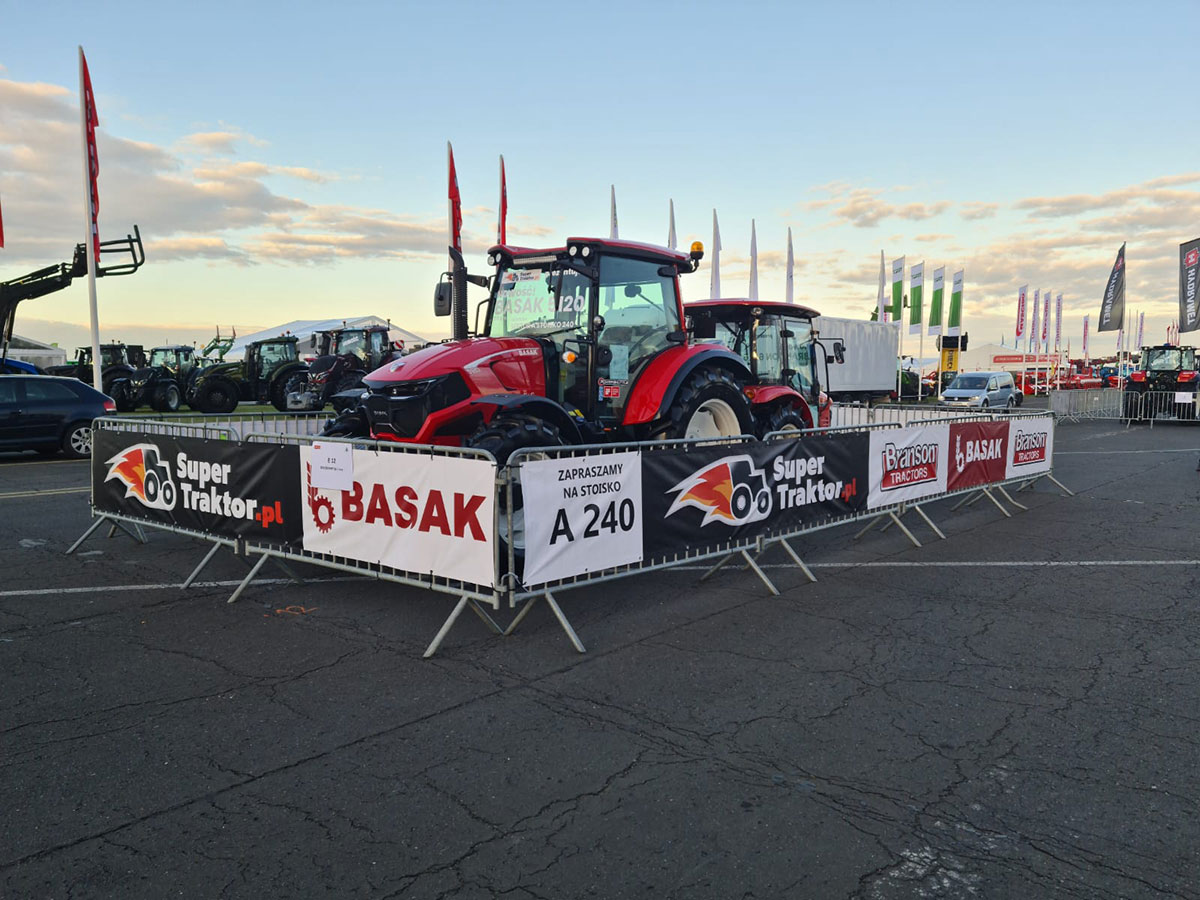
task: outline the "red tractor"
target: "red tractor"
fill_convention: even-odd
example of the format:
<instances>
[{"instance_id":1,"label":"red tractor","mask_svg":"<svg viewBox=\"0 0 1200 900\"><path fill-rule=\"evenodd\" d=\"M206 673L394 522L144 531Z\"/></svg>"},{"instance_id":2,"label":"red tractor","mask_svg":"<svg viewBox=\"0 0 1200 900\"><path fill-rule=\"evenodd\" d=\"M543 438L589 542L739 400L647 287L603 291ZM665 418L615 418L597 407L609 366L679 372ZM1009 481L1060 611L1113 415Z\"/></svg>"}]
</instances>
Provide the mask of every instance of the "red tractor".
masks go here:
<instances>
[{"instance_id":1,"label":"red tractor","mask_svg":"<svg viewBox=\"0 0 1200 900\"><path fill-rule=\"evenodd\" d=\"M818 345L811 321L819 312L796 304L746 299L714 299L685 304L695 339L719 341L741 356L751 372L751 380L743 391L751 402L755 433L760 437L775 431L802 430L829 426L831 418L830 399L820 388L817 365ZM836 340L833 345L835 359L826 358L826 363L845 359L842 344Z\"/></svg>"},{"instance_id":2,"label":"red tractor","mask_svg":"<svg viewBox=\"0 0 1200 900\"><path fill-rule=\"evenodd\" d=\"M378 368L362 379L367 391L359 405L327 423L325 434L484 448L503 464L514 450L529 447L667 438L721 437L752 432L751 404L743 391L753 378L745 360L722 345L690 342L680 299L679 275L696 271L704 249L697 241L689 254L645 244L592 238L570 238L562 248L532 249L501 245L490 248L488 260L496 272L490 277L468 275L460 255L451 250L454 266L435 294L435 313L454 316L455 340L428 347ZM488 287L489 296L476 310L476 335L467 332L466 284ZM485 312L483 327L478 329L479 312Z\"/></svg>"}]
</instances>

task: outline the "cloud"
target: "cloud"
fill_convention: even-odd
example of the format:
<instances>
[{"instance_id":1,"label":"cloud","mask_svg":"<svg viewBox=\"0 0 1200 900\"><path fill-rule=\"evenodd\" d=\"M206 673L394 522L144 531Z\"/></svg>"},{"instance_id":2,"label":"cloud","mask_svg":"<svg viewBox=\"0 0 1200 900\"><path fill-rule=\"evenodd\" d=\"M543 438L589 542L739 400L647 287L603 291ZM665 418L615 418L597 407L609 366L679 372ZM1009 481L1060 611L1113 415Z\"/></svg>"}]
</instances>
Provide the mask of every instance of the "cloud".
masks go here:
<instances>
[{"instance_id":1,"label":"cloud","mask_svg":"<svg viewBox=\"0 0 1200 900\"><path fill-rule=\"evenodd\" d=\"M962 219L969 220L980 220L990 218L994 216L999 207L999 203L976 201L970 201L962 204L959 215Z\"/></svg>"},{"instance_id":2,"label":"cloud","mask_svg":"<svg viewBox=\"0 0 1200 900\"><path fill-rule=\"evenodd\" d=\"M873 227L884 219L895 218L913 221L919 221L931 218L940 214L950 207L949 202L941 201L930 203L914 202L903 204L893 204L882 198L884 193L881 189L861 188L851 188L840 182L835 182L823 187L831 195L824 199L810 202L805 206L810 210L829 209L836 220L849 223L858 228Z\"/></svg>"}]
</instances>

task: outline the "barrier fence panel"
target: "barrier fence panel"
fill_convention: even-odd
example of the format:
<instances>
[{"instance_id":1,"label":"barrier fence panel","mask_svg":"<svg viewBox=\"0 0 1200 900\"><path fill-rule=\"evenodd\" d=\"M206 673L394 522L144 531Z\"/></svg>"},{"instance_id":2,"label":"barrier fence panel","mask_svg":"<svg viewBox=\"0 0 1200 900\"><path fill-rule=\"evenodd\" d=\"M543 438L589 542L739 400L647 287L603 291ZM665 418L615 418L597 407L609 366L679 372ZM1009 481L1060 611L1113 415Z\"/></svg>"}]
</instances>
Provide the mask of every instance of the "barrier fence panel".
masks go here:
<instances>
[{"instance_id":1,"label":"barrier fence panel","mask_svg":"<svg viewBox=\"0 0 1200 900\"><path fill-rule=\"evenodd\" d=\"M1107 388L1103 389L1053 390L1049 391L1050 409L1055 415L1069 421L1078 421L1084 419L1119 419L1122 415L1122 391L1118 389Z\"/></svg>"},{"instance_id":2,"label":"barrier fence panel","mask_svg":"<svg viewBox=\"0 0 1200 900\"><path fill-rule=\"evenodd\" d=\"M424 654L432 655L463 610L470 608L497 634L502 631L483 606L521 608L503 634L511 634L540 599L545 601L578 651L584 647L554 598L555 591L702 560L715 561L703 580L737 557L774 593L779 593L757 559L778 544L809 580L817 580L789 540L843 524L865 523L858 538L876 526L899 528L917 548L922 544L902 519L915 511L936 535L946 538L921 505L962 494L961 506L987 498L1008 517L1006 505L1023 509L1006 488L1052 477L1054 418L1050 412L1013 413L896 407L885 413L889 421L753 437L534 448L516 451L503 467L481 450L249 431L241 441L225 426L149 420L97 419L92 464L92 506L101 521L164 529L208 541L213 545L183 585L190 584L223 546L252 567L228 601L236 600L269 561L299 582L289 563L299 562L446 593L459 600Z\"/></svg>"},{"instance_id":3,"label":"barrier fence panel","mask_svg":"<svg viewBox=\"0 0 1200 900\"><path fill-rule=\"evenodd\" d=\"M1122 399L1122 417L1135 422L1148 422L1152 425L1159 420L1173 420L1185 422L1196 422L1199 395L1194 391L1126 391Z\"/></svg>"}]
</instances>

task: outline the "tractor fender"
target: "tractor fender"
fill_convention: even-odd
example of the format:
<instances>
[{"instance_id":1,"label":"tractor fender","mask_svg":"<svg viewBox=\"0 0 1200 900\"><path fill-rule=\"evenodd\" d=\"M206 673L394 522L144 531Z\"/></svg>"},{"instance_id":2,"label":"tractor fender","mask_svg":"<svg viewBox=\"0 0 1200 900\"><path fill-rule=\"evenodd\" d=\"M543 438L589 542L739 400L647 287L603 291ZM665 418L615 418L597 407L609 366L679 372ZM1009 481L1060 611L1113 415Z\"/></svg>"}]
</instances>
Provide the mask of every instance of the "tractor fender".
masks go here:
<instances>
[{"instance_id":1,"label":"tractor fender","mask_svg":"<svg viewBox=\"0 0 1200 900\"><path fill-rule=\"evenodd\" d=\"M702 367L725 371L742 384L748 383L752 377L749 368L741 357L721 345L682 346L664 351L654 358L636 379L631 387L625 409L624 426L649 423L666 415L680 389L691 374Z\"/></svg>"},{"instance_id":2,"label":"tractor fender","mask_svg":"<svg viewBox=\"0 0 1200 900\"><path fill-rule=\"evenodd\" d=\"M804 395L792 388L784 385L767 385L747 388L747 393L754 409L765 409L770 406L788 406L798 411L811 429L817 422L812 413L812 404Z\"/></svg>"},{"instance_id":3,"label":"tractor fender","mask_svg":"<svg viewBox=\"0 0 1200 900\"><path fill-rule=\"evenodd\" d=\"M524 412L555 425L559 430L565 443L578 444L583 442L579 427L567 410L557 403L547 398L523 394L487 394L470 401L472 406L492 406L496 412Z\"/></svg>"}]
</instances>

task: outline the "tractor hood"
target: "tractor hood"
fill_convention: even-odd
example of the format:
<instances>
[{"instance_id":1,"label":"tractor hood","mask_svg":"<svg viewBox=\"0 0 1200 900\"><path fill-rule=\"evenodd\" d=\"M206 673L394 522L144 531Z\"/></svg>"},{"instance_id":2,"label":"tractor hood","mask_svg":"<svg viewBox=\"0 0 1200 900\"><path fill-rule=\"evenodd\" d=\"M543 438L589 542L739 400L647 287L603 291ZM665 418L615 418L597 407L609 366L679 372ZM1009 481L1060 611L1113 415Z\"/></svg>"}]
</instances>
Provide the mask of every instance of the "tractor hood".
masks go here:
<instances>
[{"instance_id":1,"label":"tractor hood","mask_svg":"<svg viewBox=\"0 0 1200 900\"><path fill-rule=\"evenodd\" d=\"M364 378L364 384L372 390L385 392L411 382L417 382L457 374L461 376L473 394L528 393L544 397L546 388L543 345L534 339L509 337L501 338L478 337L430 346L376 369Z\"/></svg>"},{"instance_id":2,"label":"tractor hood","mask_svg":"<svg viewBox=\"0 0 1200 900\"><path fill-rule=\"evenodd\" d=\"M215 375L220 375L229 377L241 371L241 363L237 362L224 362L216 365L204 368L201 374L206 378Z\"/></svg>"}]
</instances>

